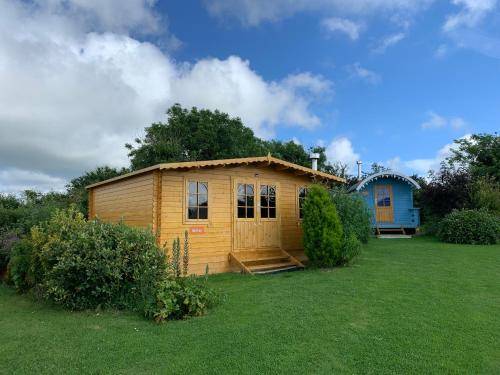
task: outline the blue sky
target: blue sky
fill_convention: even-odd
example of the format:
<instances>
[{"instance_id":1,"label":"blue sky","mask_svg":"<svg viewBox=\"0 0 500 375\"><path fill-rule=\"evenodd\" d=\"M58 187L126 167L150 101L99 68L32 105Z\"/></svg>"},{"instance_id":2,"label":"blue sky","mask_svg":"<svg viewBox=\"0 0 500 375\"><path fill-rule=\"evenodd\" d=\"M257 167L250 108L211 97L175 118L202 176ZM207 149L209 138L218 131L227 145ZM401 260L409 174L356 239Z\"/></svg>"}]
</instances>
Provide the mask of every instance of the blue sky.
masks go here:
<instances>
[{"instance_id":1,"label":"blue sky","mask_svg":"<svg viewBox=\"0 0 500 375\"><path fill-rule=\"evenodd\" d=\"M127 158L123 144L142 134L142 129L153 121L164 120L164 110L173 103L222 110L239 117L261 137L300 141L304 146L325 145L330 162L340 161L354 167L356 159L362 159L367 164L377 161L404 172L424 175L448 154L452 140L473 133L498 131L500 115L500 4L495 0L357 0L283 0L267 1L225 0L187 1L117 0L100 1L60 0L12 1L0 0L2 11L0 18L0 84L5 88L0 95L0 191L14 191L29 187L45 190L62 188L67 180L99 165L126 166Z\"/></svg>"}]
</instances>

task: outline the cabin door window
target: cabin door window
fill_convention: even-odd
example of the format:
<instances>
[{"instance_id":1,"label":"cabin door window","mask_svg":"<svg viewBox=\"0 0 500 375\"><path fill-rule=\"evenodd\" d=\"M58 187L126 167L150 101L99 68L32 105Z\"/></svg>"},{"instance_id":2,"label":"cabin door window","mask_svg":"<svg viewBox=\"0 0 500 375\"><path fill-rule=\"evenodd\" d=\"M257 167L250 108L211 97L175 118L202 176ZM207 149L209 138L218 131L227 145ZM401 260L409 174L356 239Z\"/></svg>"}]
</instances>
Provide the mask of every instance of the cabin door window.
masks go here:
<instances>
[{"instance_id":1,"label":"cabin door window","mask_svg":"<svg viewBox=\"0 0 500 375\"><path fill-rule=\"evenodd\" d=\"M392 192L392 187L389 185L375 185L375 197L376 215L376 219L377 223L393 223L394 221L393 197Z\"/></svg>"}]
</instances>

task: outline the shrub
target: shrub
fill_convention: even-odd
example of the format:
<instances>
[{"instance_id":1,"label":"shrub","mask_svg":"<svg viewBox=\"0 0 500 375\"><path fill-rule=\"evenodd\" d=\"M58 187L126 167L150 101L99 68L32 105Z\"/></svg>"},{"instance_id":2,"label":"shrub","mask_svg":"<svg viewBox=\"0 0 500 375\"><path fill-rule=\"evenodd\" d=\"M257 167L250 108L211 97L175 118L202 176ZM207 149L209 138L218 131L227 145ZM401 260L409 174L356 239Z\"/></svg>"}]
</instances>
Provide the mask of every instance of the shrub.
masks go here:
<instances>
[{"instance_id":1,"label":"shrub","mask_svg":"<svg viewBox=\"0 0 500 375\"><path fill-rule=\"evenodd\" d=\"M303 210L303 219L302 224L304 233L303 237L305 253L312 264L319 266L333 266L341 263L341 251L343 231L341 223L336 209L327 190L323 187L319 185L313 185L309 190L304 203Z\"/></svg>"},{"instance_id":2,"label":"shrub","mask_svg":"<svg viewBox=\"0 0 500 375\"><path fill-rule=\"evenodd\" d=\"M30 237L15 244L9 264L9 272L12 282L18 291L25 291L32 287L44 298L73 310L92 309L106 307L139 311L147 316L159 321L203 314L210 305L214 303L216 294L196 277L179 278L168 261L165 249L157 246L155 236L149 231L131 228L122 223L118 224L105 223L98 220L87 221L74 207L67 210L56 210L49 221L32 228ZM183 262L188 262L188 238L186 233ZM182 268L188 270L187 263Z\"/></svg>"},{"instance_id":3,"label":"shrub","mask_svg":"<svg viewBox=\"0 0 500 375\"><path fill-rule=\"evenodd\" d=\"M344 237L341 250L341 264L348 264L355 258L361 254L362 243L361 243L352 231L350 234Z\"/></svg>"},{"instance_id":4,"label":"shrub","mask_svg":"<svg viewBox=\"0 0 500 375\"><path fill-rule=\"evenodd\" d=\"M23 239L15 242L12 246L9 263L8 264L8 280L18 292L24 292L33 286L34 282L31 270L31 264L33 249L31 241L27 239Z\"/></svg>"},{"instance_id":5,"label":"shrub","mask_svg":"<svg viewBox=\"0 0 500 375\"><path fill-rule=\"evenodd\" d=\"M485 210L455 210L449 214L441 221L438 232L438 238L446 242L464 244L494 244L500 242L500 219L497 215L492 214Z\"/></svg>"},{"instance_id":6,"label":"shrub","mask_svg":"<svg viewBox=\"0 0 500 375\"><path fill-rule=\"evenodd\" d=\"M11 251L13 246L19 239L19 238L16 232L12 230L0 230L0 275L2 275L5 271L9 262L10 258Z\"/></svg>"},{"instance_id":7,"label":"shrub","mask_svg":"<svg viewBox=\"0 0 500 375\"><path fill-rule=\"evenodd\" d=\"M471 197L472 201L475 207L479 209L482 208L486 209L500 216L500 183L496 182L491 179L482 178L475 181L472 188Z\"/></svg>"},{"instance_id":8,"label":"shrub","mask_svg":"<svg viewBox=\"0 0 500 375\"><path fill-rule=\"evenodd\" d=\"M372 232L371 223L371 212L362 198L359 194L355 193L348 194L344 189L334 189L332 192L332 196L333 202L336 208L342 224L345 239L351 235L351 232L360 242L367 243Z\"/></svg>"}]
</instances>

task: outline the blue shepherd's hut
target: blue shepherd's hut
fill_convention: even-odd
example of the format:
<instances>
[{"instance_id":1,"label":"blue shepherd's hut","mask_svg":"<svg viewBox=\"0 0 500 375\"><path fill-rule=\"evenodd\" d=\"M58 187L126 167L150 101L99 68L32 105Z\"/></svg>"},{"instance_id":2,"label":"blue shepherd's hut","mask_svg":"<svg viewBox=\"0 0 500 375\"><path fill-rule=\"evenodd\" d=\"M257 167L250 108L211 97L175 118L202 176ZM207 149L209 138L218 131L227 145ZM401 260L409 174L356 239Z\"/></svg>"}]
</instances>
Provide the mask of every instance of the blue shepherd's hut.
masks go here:
<instances>
[{"instance_id":1,"label":"blue shepherd's hut","mask_svg":"<svg viewBox=\"0 0 500 375\"><path fill-rule=\"evenodd\" d=\"M396 231L404 234L408 233L414 233L420 222L419 209L413 206L413 191L420 188L419 184L411 178L403 174L396 171L389 170L373 174L361 180L350 188L349 191L359 193L363 198L372 212L372 225L379 235L383 232Z\"/></svg>"}]
</instances>

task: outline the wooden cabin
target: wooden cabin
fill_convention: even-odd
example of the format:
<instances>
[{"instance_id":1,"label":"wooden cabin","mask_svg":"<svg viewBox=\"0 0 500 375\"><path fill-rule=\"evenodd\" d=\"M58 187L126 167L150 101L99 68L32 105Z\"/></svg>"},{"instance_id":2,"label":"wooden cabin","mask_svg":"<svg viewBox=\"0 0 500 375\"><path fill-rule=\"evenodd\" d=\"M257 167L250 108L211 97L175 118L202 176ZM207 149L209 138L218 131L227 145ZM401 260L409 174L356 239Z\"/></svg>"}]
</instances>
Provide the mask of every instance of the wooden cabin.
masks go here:
<instances>
[{"instance_id":1,"label":"wooden cabin","mask_svg":"<svg viewBox=\"0 0 500 375\"><path fill-rule=\"evenodd\" d=\"M349 192L359 192L372 212L372 225L377 234L398 232L402 234L414 233L420 222L420 214L419 209L414 207L413 202L413 191L420 188L419 184L411 178L401 173L394 171L384 171L382 172L373 174L363 179L350 188Z\"/></svg>"},{"instance_id":2,"label":"wooden cabin","mask_svg":"<svg viewBox=\"0 0 500 375\"><path fill-rule=\"evenodd\" d=\"M263 272L301 267L304 259L301 224L301 206L309 185L315 182L330 184L345 183L342 178L274 158L269 155L264 157L159 164L88 186L89 202L89 217L96 217L109 222L123 222L133 227L149 228L159 235L159 244L167 242L169 247L178 235L181 239L187 229L190 239L190 273L201 274L205 272L207 264L210 273L238 271L249 272Z\"/></svg>"}]
</instances>

